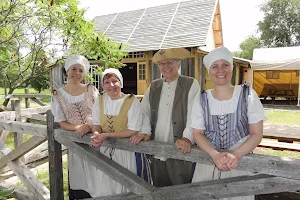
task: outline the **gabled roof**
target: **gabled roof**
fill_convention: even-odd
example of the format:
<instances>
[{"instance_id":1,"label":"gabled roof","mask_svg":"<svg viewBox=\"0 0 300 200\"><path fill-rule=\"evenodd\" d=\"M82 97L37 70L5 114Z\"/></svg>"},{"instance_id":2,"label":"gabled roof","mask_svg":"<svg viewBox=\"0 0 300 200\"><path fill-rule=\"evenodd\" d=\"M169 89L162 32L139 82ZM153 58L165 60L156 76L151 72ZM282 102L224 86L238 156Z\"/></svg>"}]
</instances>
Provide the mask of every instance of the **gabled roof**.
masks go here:
<instances>
[{"instance_id":1,"label":"gabled roof","mask_svg":"<svg viewBox=\"0 0 300 200\"><path fill-rule=\"evenodd\" d=\"M179 47L190 47L205 46L209 28L210 28L213 20L217 0L191 0L165 5L130 11L95 17L96 27L96 31L104 33L109 38L118 42L127 43L128 45L127 52L141 51L145 51Z\"/></svg>"}]
</instances>

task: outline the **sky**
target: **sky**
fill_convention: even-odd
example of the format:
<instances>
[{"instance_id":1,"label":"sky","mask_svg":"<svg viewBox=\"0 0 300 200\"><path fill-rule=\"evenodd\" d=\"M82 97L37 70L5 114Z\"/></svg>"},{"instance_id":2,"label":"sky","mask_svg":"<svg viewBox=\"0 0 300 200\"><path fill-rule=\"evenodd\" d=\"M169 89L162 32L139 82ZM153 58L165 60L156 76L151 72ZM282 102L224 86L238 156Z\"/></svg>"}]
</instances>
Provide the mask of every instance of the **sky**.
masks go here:
<instances>
[{"instance_id":1,"label":"sky","mask_svg":"<svg viewBox=\"0 0 300 200\"><path fill-rule=\"evenodd\" d=\"M263 0L220 0L221 18L222 22L224 46L228 47L230 51L235 51L239 50L239 44L247 38L248 36L257 34L257 23L263 19L263 13L259 10L259 5L265 1ZM87 9L86 16L87 18L92 19L97 16L102 15L139 9L156 6L178 2L181 0L80 0L79 7Z\"/></svg>"}]
</instances>

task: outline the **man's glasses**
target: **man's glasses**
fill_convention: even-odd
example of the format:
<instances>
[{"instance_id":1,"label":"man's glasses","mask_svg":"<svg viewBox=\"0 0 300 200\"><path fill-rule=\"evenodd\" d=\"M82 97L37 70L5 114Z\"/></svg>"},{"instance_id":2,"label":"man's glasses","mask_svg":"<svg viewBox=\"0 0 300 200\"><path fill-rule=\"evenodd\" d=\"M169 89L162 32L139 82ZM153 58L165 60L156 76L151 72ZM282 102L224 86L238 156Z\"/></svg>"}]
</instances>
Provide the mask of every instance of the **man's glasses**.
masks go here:
<instances>
[{"instance_id":1,"label":"man's glasses","mask_svg":"<svg viewBox=\"0 0 300 200\"><path fill-rule=\"evenodd\" d=\"M176 60L169 60L165 61L162 61L158 63L160 67L161 66L165 66L168 65L168 66L173 64L174 63L178 61Z\"/></svg>"}]
</instances>

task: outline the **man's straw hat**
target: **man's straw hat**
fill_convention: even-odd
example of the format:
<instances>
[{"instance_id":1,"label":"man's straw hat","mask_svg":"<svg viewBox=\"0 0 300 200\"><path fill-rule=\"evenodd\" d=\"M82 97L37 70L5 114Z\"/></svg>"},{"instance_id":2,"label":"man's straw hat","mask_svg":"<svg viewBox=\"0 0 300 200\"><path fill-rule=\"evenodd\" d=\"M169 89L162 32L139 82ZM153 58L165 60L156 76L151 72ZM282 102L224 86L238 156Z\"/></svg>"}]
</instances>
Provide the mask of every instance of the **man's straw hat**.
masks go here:
<instances>
[{"instance_id":1,"label":"man's straw hat","mask_svg":"<svg viewBox=\"0 0 300 200\"><path fill-rule=\"evenodd\" d=\"M164 60L173 59L178 59L182 60L187 58L191 56L190 52L187 50L183 48L169 48L171 49L166 49L160 50L153 55L152 61L155 63L157 63Z\"/></svg>"}]
</instances>

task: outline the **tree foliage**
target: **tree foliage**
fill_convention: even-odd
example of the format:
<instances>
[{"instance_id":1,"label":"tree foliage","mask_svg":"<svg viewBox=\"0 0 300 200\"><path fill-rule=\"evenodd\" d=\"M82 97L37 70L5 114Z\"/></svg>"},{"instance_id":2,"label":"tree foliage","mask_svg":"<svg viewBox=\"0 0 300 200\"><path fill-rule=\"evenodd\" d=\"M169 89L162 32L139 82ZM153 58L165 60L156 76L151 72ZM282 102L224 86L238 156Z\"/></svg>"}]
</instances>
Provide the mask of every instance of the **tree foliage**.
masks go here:
<instances>
[{"instance_id":1,"label":"tree foliage","mask_svg":"<svg viewBox=\"0 0 300 200\"><path fill-rule=\"evenodd\" d=\"M280 47L295 46L300 45L300 0L269 0L261 5L261 9L264 13L264 19L258 23L258 28L261 33L261 41L265 47Z\"/></svg>"},{"instance_id":2,"label":"tree foliage","mask_svg":"<svg viewBox=\"0 0 300 200\"><path fill-rule=\"evenodd\" d=\"M37 83L40 83L45 79L50 79L46 75L50 67L61 61L69 54L81 54L91 59L95 59L99 60L103 63L102 67L113 67L118 68L124 66L120 61L126 54L124 51L124 45L119 44L104 37L104 35L98 34L95 31L93 22L89 21L84 18L85 9L78 9L78 0L1 0L0 6L0 85L7 85L9 89L8 93L11 94L15 88L27 87L31 84L40 89L45 88ZM4 105L8 104L5 100Z\"/></svg>"},{"instance_id":3,"label":"tree foliage","mask_svg":"<svg viewBox=\"0 0 300 200\"><path fill-rule=\"evenodd\" d=\"M253 59L253 50L256 48L260 48L261 46L261 44L260 39L254 36L251 36L249 37L241 43L240 42L239 48L242 50L239 52L235 52L233 53L234 55L235 56L251 60Z\"/></svg>"}]
</instances>

